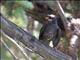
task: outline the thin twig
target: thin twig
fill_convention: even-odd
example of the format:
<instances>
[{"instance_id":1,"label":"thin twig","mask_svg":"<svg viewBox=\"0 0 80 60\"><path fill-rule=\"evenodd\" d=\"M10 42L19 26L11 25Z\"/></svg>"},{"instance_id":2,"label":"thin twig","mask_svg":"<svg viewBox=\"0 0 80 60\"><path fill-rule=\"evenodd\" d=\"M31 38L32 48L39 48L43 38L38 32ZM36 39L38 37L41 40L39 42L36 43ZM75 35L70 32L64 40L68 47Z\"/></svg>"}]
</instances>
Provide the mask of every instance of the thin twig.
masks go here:
<instances>
[{"instance_id":1,"label":"thin twig","mask_svg":"<svg viewBox=\"0 0 80 60\"><path fill-rule=\"evenodd\" d=\"M5 42L1 39L1 42L10 53L15 60L19 60L17 56L14 55L14 54L10 49Z\"/></svg>"},{"instance_id":2,"label":"thin twig","mask_svg":"<svg viewBox=\"0 0 80 60\"><path fill-rule=\"evenodd\" d=\"M61 19L64 25L65 31L66 33L68 28L67 24L67 20L65 16L65 13L59 1L60 0L56 0L56 4L58 12L61 17Z\"/></svg>"},{"instance_id":3,"label":"thin twig","mask_svg":"<svg viewBox=\"0 0 80 60\"><path fill-rule=\"evenodd\" d=\"M8 36L3 33L4 36L6 37L13 43L17 46L25 57L29 60L30 60L29 56L27 55L23 48L24 47L22 47L14 40Z\"/></svg>"}]
</instances>

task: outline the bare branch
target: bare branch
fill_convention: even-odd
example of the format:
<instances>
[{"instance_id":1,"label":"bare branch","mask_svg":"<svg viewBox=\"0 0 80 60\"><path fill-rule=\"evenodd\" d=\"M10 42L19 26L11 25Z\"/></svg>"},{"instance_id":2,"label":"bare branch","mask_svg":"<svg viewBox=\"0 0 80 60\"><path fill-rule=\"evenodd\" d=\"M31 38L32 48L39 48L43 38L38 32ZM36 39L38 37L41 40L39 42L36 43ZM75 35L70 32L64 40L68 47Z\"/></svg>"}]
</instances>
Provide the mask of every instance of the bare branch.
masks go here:
<instances>
[{"instance_id":1,"label":"bare branch","mask_svg":"<svg viewBox=\"0 0 80 60\"><path fill-rule=\"evenodd\" d=\"M14 54L10 49L5 42L1 39L1 42L10 53L14 59L19 60L17 56L14 55Z\"/></svg>"},{"instance_id":2,"label":"bare branch","mask_svg":"<svg viewBox=\"0 0 80 60\"><path fill-rule=\"evenodd\" d=\"M59 1L56 0L57 9L60 16L61 16L62 20L65 30L67 30L68 26L67 25L67 19L65 18L65 14L59 2Z\"/></svg>"},{"instance_id":3,"label":"bare branch","mask_svg":"<svg viewBox=\"0 0 80 60\"><path fill-rule=\"evenodd\" d=\"M21 52L25 57L25 58L29 60L29 57L21 46L14 40L3 33L1 32L5 37L6 37L13 43L19 48Z\"/></svg>"}]
</instances>

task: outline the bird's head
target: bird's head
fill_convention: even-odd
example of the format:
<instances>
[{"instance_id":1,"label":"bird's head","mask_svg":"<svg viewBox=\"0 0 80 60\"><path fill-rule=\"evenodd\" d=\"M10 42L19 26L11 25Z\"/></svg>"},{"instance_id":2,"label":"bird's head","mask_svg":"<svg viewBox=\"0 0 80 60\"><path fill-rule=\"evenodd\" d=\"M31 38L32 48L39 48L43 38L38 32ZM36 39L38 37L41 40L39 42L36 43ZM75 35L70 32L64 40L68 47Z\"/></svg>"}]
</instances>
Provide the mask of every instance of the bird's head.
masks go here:
<instances>
[{"instance_id":1,"label":"bird's head","mask_svg":"<svg viewBox=\"0 0 80 60\"><path fill-rule=\"evenodd\" d=\"M46 16L48 17L44 18L49 21L54 21L52 20L56 17L54 16L56 15L50 14Z\"/></svg>"}]
</instances>

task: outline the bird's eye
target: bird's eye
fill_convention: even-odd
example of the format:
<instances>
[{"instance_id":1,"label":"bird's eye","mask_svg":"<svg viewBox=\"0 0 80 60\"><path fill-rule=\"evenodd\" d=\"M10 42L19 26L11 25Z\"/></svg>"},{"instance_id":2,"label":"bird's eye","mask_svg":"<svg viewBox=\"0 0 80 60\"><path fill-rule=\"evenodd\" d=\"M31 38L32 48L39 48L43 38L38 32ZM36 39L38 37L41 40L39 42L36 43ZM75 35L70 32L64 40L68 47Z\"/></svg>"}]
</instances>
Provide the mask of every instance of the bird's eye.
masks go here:
<instances>
[{"instance_id":1,"label":"bird's eye","mask_svg":"<svg viewBox=\"0 0 80 60\"><path fill-rule=\"evenodd\" d=\"M52 19L52 17L49 17L49 19Z\"/></svg>"}]
</instances>

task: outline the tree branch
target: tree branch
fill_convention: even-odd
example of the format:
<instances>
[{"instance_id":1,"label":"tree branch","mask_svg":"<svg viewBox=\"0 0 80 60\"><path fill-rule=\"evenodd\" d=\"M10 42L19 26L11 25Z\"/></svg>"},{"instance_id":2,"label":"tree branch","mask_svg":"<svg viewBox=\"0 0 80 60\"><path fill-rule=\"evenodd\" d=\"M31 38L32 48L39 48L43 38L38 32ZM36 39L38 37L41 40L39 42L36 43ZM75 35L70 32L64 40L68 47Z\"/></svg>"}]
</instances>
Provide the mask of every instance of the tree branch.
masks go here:
<instances>
[{"instance_id":1,"label":"tree branch","mask_svg":"<svg viewBox=\"0 0 80 60\"><path fill-rule=\"evenodd\" d=\"M25 57L25 58L29 60L29 57L26 53L22 46L20 45L14 40L8 36L3 33L2 33L5 37L9 39L12 43L16 45L17 47ZM7 45L6 42L5 44ZM2 40L3 40L3 39L2 38Z\"/></svg>"},{"instance_id":2,"label":"tree branch","mask_svg":"<svg viewBox=\"0 0 80 60\"><path fill-rule=\"evenodd\" d=\"M72 58L70 57L69 56L62 53L56 50L56 52L53 47L53 49L48 46L43 45L40 41L30 34L19 27L13 23L6 19L1 15L0 14L1 20L1 28L2 32L3 32L7 35L13 39L15 39L15 38L21 42L26 46L32 50L34 52L38 54L44 58L44 59L49 60L69 60Z\"/></svg>"},{"instance_id":3,"label":"tree branch","mask_svg":"<svg viewBox=\"0 0 80 60\"><path fill-rule=\"evenodd\" d=\"M1 42L10 53L15 60L19 60L17 56L15 56L13 52L11 50L3 40L1 40Z\"/></svg>"},{"instance_id":4,"label":"tree branch","mask_svg":"<svg viewBox=\"0 0 80 60\"><path fill-rule=\"evenodd\" d=\"M66 32L68 27L67 24L67 20L65 16L65 14L62 7L61 8L60 2L56 0L56 4L58 12L61 17L65 30Z\"/></svg>"}]
</instances>

